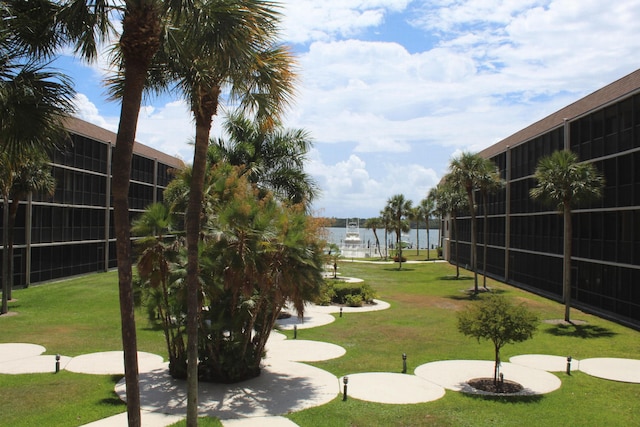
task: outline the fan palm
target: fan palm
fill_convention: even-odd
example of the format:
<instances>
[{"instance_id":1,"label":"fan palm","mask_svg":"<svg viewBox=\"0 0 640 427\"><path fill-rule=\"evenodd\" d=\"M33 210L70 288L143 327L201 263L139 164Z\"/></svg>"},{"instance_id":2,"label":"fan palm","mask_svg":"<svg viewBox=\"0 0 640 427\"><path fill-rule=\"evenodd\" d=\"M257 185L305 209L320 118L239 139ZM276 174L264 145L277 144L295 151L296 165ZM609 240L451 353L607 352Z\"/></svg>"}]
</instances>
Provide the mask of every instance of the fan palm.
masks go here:
<instances>
[{"instance_id":1,"label":"fan palm","mask_svg":"<svg viewBox=\"0 0 640 427\"><path fill-rule=\"evenodd\" d=\"M553 206L563 215L564 225L563 284L563 300L565 304L565 321L570 322L571 289L572 224L571 208L578 205L601 197L604 184L604 179L595 166L590 163L579 163L577 155L569 150L561 150L553 153L549 156L540 159L534 174L537 185L530 190L530 196L534 199Z\"/></svg>"},{"instance_id":2,"label":"fan palm","mask_svg":"<svg viewBox=\"0 0 640 427\"><path fill-rule=\"evenodd\" d=\"M407 219L411 212L412 206L412 202L405 199L404 195L400 194L397 194L388 199L387 203L393 227L396 234L396 247L398 255L399 269L402 269L402 248L401 235L403 231L408 231L409 227Z\"/></svg>"},{"instance_id":3,"label":"fan palm","mask_svg":"<svg viewBox=\"0 0 640 427\"><path fill-rule=\"evenodd\" d=\"M483 169L484 159L478 155L467 152L465 152L451 161L449 177L451 184L460 188L466 193L468 206L471 216L471 267L474 273L474 292L478 294L477 259L476 210L475 205L474 193L479 187L479 181Z\"/></svg>"}]
</instances>

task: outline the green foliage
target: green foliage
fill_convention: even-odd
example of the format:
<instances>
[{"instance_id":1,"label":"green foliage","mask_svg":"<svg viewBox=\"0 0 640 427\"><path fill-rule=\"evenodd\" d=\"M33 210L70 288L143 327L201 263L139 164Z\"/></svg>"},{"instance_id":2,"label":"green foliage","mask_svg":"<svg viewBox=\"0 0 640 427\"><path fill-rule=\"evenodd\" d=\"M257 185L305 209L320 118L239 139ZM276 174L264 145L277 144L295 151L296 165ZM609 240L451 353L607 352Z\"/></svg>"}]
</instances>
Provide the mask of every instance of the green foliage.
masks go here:
<instances>
[{"instance_id":1,"label":"green foliage","mask_svg":"<svg viewBox=\"0 0 640 427\"><path fill-rule=\"evenodd\" d=\"M376 293L371 286L363 282L355 283L351 283L340 281L330 280L326 280L321 289L319 297L314 301L320 305L324 305L337 304L355 307L361 306L365 303L372 303L376 297Z\"/></svg>"},{"instance_id":2,"label":"green foliage","mask_svg":"<svg viewBox=\"0 0 640 427\"><path fill-rule=\"evenodd\" d=\"M523 305L513 305L507 298L494 294L476 304L469 306L466 310L459 312L457 316L458 324L458 330L465 335L475 337L479 341L483 339L491 341L494 345L496 366L494 372L494 381L497 380L497 375L500 362L500 350L504 345L524 341L532 337L539 324L538 316Z\"/></svg>"}]
</instances>

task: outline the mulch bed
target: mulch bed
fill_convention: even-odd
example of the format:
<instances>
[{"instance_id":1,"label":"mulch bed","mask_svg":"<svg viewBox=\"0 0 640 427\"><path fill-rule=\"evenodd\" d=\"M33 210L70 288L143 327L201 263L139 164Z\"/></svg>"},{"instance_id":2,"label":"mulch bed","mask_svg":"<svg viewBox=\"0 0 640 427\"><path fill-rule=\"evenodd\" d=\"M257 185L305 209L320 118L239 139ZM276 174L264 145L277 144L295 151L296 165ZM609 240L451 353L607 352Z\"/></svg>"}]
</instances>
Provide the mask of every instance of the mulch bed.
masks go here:
<instances>
[{"instance_id":1,"label":"mulch bed","mask_svg":"<svg viewBox=\"0 0 640 427\"><path fill-rule=\"evenodd\" d=\"M520 384L513 381L508 380L494 382L493 378L476 378L468 381L467 382L470 386L478 390L491 393L502 394L510 394L517 393L523 390L523 386Z\"/></svg>"}]
</instances>

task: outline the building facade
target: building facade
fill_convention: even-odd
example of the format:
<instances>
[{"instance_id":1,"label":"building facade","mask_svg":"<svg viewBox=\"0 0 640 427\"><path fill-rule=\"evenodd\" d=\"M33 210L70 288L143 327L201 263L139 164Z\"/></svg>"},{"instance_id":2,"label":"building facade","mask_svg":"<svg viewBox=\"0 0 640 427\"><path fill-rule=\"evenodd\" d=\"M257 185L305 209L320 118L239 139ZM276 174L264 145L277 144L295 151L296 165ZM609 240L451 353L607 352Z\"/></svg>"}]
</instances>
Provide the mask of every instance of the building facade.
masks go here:
<instances>
[{"instance_id":1,"label":"building facade","mask_svg":"<svg viewBox=\"0 0 640 427\"><path fill-rule=\"evenodd\" d=\"M563 221L557 210L530 199L529 190L536 185L533 175L539 159L557 150L568 149L576 153L580 161L593 163L604 176L606 182L602 199L572 211L573 227L572 281L571 290L573 305L636 328L640 327L640 70L637 70L516 133L479 153L483 157L491 159L497 166L506 186L491 197L487 209L487 274L500 280L558 300L562 299ZM459 261L462 265L470 263L470 219L462 216L458 222ZM484 236L484 208L480 202L478 206L478 269L482 272ZM448 249L456 239L452 227L447 227ZM451 250L447 250L448 260L453 261Z\"/></svg>"},{"instance_id":2,"label":"building facade","mask_svg":"<svg viewBox=\"0 0 640 427\"><path fill-rule=\"evenodd\" d=\"M68 118L66 125L71 141L64 149L53 153L51 160L52 174L57 182L54 196L35 194L20 203L14 231L14 288L69 276L109 270L116 267L116 257L111 190L111 171L112 155L116 134L76 118ZM130 215L132 219L150 204L163 199L163 191L172 177L172 170L183 166L181 160L135 142L129 194Z\"/></svg>"}]
</instances>

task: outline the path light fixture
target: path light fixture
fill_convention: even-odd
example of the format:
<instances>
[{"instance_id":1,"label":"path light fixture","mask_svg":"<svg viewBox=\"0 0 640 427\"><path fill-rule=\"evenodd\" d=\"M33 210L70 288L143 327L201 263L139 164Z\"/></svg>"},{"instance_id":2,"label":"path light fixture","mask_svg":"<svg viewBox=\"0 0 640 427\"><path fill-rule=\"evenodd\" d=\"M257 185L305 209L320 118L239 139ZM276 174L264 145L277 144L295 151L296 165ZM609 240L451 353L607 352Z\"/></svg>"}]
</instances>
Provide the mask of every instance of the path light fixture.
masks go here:
<instances>
[{"instance_id":1,"label":"path light fixture","mask_svg":"<svg viewBox=\"0 0 640 427\"><path fill-rule=\"evenodd\" d=\"M347 392L348 376L344 376L343 379L343 401L346 401L347 399Z\"/></svg>"},{"instance_id":2,"label":"path light fixture","mask_svg":"<svg viewBox=\"0 0 640 427\"><path fill-rule=\"evenodd\" d=\"M294 330L293 328L294 334L293 338L296 339L297 339L297 325L294 325Z\"/></svg>"},{"instance_id":3,"label":"path light fixture","mask_svg":"<svg viewBox=\"0 0 640 427\"><path fill-rule=\"evenodd\" d=\"M567 357L566 372L567 375L571 375L571 364L572 358L573 357L569 356Z\"/></svg>"},{"instance_id":4,"label":"path light fixture","mask_svg":"<svg viewBox=\"0 0 640 427\"><path fill-rule=\"evenodd\" d=\"M60 354L56 354L55 359L56 360L55 365L55 373L58 373L60 370L60 358L61 358Z\"/></svg>"},{"instance_id":5,"label":"path light fixture","mask_svg":"<svg viewBox=\"0 0 640 427\"><path fill-rule=\"evenodd\" d=\"M343 315L343 307L340 307L339 317L342 317Z\"/></svg>"},{"instance_id":6,"label":"path light fixture","mask_svg":"<svg viewBox=\"0 0 640 427\"><path fill-rule=\"evenodd\" d=\"M403 366L402 373L406 373L407 371L407 361L406 363L407 358L407 354L405 353L402 354Z\"/></svg>"}]
</instances>

